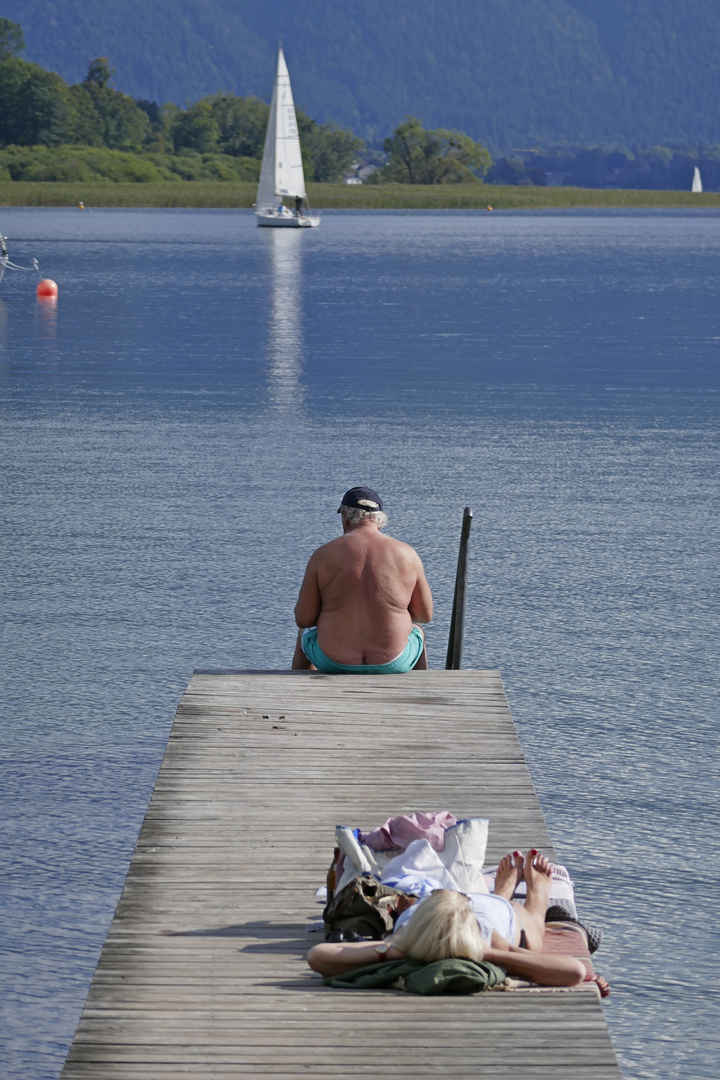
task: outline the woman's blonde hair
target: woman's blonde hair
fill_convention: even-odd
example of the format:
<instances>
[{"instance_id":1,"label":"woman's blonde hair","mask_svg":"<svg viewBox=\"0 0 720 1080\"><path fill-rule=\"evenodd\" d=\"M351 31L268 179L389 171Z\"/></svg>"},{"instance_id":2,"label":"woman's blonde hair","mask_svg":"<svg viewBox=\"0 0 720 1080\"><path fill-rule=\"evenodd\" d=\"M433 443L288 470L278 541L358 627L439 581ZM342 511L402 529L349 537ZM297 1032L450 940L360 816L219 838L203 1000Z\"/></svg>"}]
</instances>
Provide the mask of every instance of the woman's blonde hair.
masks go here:
<instances>
[{"instance_id":1,"label":"woman's blonde hair","mask_svg":"<svg viewBox=\"0 0 720 1080\"><path fill-rule=\"evenodd\" d=\"M481 934L469 897L464 894L447 890L437 890L417 905L417 909L396 934L394 941L397 947L411 957L426 962L432 962L451 957L482 960L487 942Z\"/></svg>"}]
</instances>

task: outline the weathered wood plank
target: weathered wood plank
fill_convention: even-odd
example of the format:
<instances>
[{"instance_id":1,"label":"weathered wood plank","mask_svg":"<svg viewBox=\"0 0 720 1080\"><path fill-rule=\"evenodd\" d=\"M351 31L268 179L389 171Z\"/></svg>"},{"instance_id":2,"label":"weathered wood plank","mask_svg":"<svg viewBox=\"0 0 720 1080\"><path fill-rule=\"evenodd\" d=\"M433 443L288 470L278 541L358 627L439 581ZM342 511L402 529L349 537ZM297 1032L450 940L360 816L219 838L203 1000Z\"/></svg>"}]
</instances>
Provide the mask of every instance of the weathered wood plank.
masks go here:
<instances>
[{"instance_id":1,"label":"weathered wood plank","mask_svg":"<svg viewBox=\"0 0 720 1080\"><path fill-rule=\"evenodd\" d=\"M572 993L527 995L496 993L471 998L419 999L395 992L344 992L327 989L307 968L303 955L315 939L306 929L322 913L313 893L324 881L337 823L370 827L401 811L450 809L459 817L490 817L489 863L506 851L535 844L552 856L552 847L497 672L428 672L399 677L333 677L291 672L197 672L183 695L129 873L62 1077L66 1080L156 1080L167 1078L254 1077L294 1080L304 1072L332 1079L349 1070L358 1077L387 1073L399 1077L499 1078L620 1080L596 991L589 986Z\"/></svg>"}]
</instances>

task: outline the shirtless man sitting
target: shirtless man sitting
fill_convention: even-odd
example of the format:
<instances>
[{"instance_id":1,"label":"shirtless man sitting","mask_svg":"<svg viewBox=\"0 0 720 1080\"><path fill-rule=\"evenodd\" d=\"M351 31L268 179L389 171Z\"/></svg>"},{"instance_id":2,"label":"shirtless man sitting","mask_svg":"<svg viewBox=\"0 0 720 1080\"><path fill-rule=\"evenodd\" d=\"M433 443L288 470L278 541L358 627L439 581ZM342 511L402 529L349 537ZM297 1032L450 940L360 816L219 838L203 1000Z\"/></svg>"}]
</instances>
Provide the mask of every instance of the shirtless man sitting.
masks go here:
<instances>
[{"instance_id":1,"label":"shirtless man sitting","mask_svg":"<svg viewBox=\"0 0 720 1080\"><path fill-rule=\"evenodd\" d=\"M295 610L295 621L300 629L291 668L336 673L392 674L427 668L424 635L417 623L430 621L433 613L432 598L420 558L412 547L380 533L387 521L379 494L369 487L354 487L345 494L338 512L342 514L343 535L316 549L308 562Z\"/></svg>"}]
</instances>

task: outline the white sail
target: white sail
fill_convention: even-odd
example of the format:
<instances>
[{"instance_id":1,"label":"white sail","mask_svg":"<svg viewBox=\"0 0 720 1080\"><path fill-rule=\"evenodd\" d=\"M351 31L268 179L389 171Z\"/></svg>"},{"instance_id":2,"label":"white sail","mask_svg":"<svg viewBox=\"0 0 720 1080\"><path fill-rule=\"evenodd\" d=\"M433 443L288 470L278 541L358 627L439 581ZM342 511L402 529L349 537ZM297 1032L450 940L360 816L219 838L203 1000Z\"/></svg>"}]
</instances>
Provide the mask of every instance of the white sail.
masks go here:
<instances>
[{"instance_id":1,"label":"white sail","mask_svg":"<svg viewBox=\"0 0 720 1080\"><path fill-rule=\"evenodd\" d=\"M281 46L278 53L278 62L276 82L276 139L275 162L275 190L278 195L306 198L306 193L298 128L289 76Z\"/></svg>"},{"instance_id":2,"label":"white sail","mask_svg":"<svg viewBox=\"0 0 720 1080\"><path fill-rule=\"evenodd\" d=\"M699 168L696 166L694 170L692 185L692 193L702 193L703 190L701 176Z\"/></svg>"},{"instance_id":3,"label":"white sail","mask_svg":"<svg viewBox=\"0 0 720 1080\"><path fill-rule=\"evenodd\" d=\"M278 52L277 72L272 97L256 205L260 209L271 207L284 196L306 198L306 193L298 128L289 76L281 46Z\"/></svg>"},{"instance_id":4,"label":"white sail","mask_svg":"<svg viewBox=\"0 0 720 1080\"><path fill-rule=\"evenodd\" d=\"M273 85L269 117L260 175L259 185L256 200L256 206L258 210L270 208L276 204L275 183L275 143L276 85Z\"/></svg>"}]
</instances>

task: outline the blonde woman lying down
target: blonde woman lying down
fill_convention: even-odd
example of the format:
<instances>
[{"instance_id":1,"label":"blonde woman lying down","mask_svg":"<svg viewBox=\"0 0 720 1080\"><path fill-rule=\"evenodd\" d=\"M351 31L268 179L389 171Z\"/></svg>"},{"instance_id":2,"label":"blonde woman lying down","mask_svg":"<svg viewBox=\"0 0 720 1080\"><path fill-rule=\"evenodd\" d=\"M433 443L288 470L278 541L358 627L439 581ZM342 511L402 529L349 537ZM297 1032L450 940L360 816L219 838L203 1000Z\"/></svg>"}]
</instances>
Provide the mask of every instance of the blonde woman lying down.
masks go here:
<instances>
[{"instance_id":1,"label":"blonde woman lying down","mask_svg":"<svg viewBox=\"0 0 720 1080\"><path fill-rule=\"evenodd\" d=\"M547 859L532 848L524 858L518 853L505 856L499 865L493 894L466 894L444 890L435 891L400 916L392 936L380 942L322 943L314 946L306 956L310 967L324 976L337 976L369 964L408 957L428 963L450 957L485 960L502 968L511 976L549 986L573 986L585 980L587 970L580 960L566 955L542 954L546 910L550 892L552 873ZM527 897L524 905L516 904L511 898L521 877L526 881ZM606 983L598 978L601 992L605 993Z\"/></svg>"}]
</instances>

